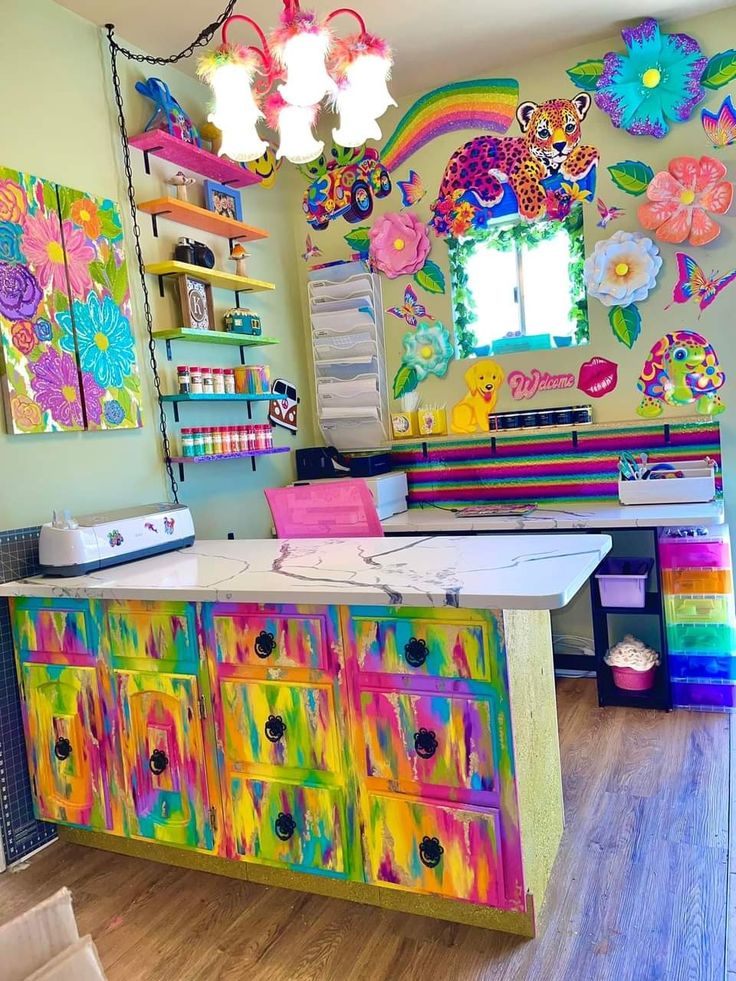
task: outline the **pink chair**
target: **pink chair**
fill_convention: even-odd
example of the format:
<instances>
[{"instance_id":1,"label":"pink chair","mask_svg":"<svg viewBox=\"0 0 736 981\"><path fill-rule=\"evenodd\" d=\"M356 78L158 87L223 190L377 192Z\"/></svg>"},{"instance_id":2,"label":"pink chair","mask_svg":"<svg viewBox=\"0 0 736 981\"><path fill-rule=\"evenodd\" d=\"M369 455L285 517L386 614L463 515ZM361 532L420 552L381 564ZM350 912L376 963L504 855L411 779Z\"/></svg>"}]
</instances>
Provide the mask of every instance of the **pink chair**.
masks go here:
<instances>
[{"instance_id":1,"label":"pink chair","mask_svg":"<svg viewBox=\"0 0 736 981\"><path fill-rule=\"evenodd\" d=\"M309 484L266 489L265 495L272 514L278 538L320 538L383 537L384 533L372 495L366 482L359 479L344 479L331 481L321 481Z\"/></svg>"}]
</instances>

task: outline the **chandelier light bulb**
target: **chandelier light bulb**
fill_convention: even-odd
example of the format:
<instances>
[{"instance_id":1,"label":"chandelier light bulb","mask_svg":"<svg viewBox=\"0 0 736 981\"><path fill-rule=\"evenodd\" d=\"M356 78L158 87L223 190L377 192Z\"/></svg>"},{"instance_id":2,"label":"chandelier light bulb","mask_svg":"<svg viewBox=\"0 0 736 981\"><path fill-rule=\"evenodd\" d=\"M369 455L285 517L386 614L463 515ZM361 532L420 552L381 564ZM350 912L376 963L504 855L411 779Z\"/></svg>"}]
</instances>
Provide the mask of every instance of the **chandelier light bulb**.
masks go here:
<instances>
[{"instance_id":1,"label":"chandelier light bulb","mask_svg":"<svg viewBox=\"0 0 736 981\"><path fill-rule=\"evenodd\" d=\"M389 93L387 81L390 76L392 63L390 59L373 54L364 54L357 57L346 69L345 76L348 87L352 92L356 101L362 106L365 113L376 119L383 115L390 106L396 107L397 103Z\"/></svg>"},{"instance_id":2,"label":"chandelier light bulb","mask_svg":"<svg viewBox=\"0 0 736 981\"><path fill-rule=\"evenodd\" d=\"M327 95L334 92L334 83L327 71L326 62L332 41L331 35L326 26L318 21L315 12L299 11L290 15L285 13L282 18L282 25L271 37L271 50L285 74L285 84L279 86L278 91L282 98L291 105L306 108L316 105Z\"/></svg>"},{"instance_id":3,"label":"chandelier light bulb","mask_svg":"<svg viewBox=\"0 0 736 981\"><path fill-rule=\"evenodd\" d=\"M268 145L258 134L256 123L264 116L253 95L252 86L255 65L254 60L246 49L236 46L228 47L224 46L212 55L206 55L201 59L197 69L197 74L209 83L213 91L215 99L213 111L208 115L208 120L222 131L222 141L219 154L240 162L249 162L263 155Z\"/></svg>"},{"instance_id":4,"label":"chandelier light bulb","mask_svg":"<svg viewBox=\"0 0 736 981\"><path fill-rule=\"evenodd\" d=\"M376 121L389 107L396 105L388 90L387 83L393 63L389 46L381 39L363 32L337 41L334 47L331 67L339 85L334 100L335 109L340 114L340 127L333 130L333 138L337 144L348 147L357 147L369 140L381 140L381 131Z\"/></svg>"},{"instance_id":5,"label":"chandelier light bulb","mask_svg":"<svg viewBox=\"0 0 736 981\"><path fill-rule=\"evenodd\" d=\"M269 126L279 132L280 142L276 155L277 160L284 157L294 164L303 164L311 162L320 156L324 148L324 142L315 138L312 130L318 111L318 106L301 107L289 105L280 94L275 94L267 102L267 114Z\"/></svg>"},{"instance_id":6,"label":"chandelier light bulb","mask_svg":"<svg viewBox=\"0 0 736 981\"><path fill-rule=\"evenodd\" d=\"M360 147L368 140L381 141L382 132L371 110L370 104L366 105L361 93L348 87L339 91L335 99L335 107L340 116L340 126L332 130L333 139L336 144L345 147Z\"/></svg>"}]
</instances>

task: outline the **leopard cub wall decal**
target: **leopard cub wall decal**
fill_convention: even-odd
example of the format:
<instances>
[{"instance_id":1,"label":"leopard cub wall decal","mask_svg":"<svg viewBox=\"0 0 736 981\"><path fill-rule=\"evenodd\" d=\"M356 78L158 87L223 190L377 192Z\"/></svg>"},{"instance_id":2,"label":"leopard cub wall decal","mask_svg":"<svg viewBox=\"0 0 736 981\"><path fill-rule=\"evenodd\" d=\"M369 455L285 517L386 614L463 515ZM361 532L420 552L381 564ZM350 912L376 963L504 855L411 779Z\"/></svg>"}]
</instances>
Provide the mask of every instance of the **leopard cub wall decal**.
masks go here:
<instances>
[{"instance_id":1,"label":"leopard cub wall decal","mask_svg":"<svg viewBox=\"0 0 736 981\"><path fill-rule=\"evenodd\" d=\"M524 101L515 112L523 136L515 137L478 136L464 144L451 157L444 174L437 199L432 206L433 214L432 225L438 235L462 235L471 227L484 227L490 219L518 211L521 217L528 220L565 217L576 202L592 199L599 156L597 149L581 143L581 125L591 105L591 97L586 93L579 93L572 99L552 99L540 104Z\"/></svg>"}]
</instances>

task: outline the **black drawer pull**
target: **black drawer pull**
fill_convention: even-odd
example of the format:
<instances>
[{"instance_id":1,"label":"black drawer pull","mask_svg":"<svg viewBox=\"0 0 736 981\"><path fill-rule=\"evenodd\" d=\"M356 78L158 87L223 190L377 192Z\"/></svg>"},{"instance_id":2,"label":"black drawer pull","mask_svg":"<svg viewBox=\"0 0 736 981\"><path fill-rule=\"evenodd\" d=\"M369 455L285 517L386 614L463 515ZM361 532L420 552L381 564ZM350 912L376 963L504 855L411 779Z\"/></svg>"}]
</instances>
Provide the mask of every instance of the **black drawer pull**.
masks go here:
<instances>
[{"instance_id":1,"label":"black drawer pull","mask_svg":"<svg viewBox=\"0 0 736 981\"><path fill-rule=\"evenodd\" d=\"M425 836L419 846L420 858L423 864L429 868L434 868L438 866L442 857L444 850L437 837L431 837Z\"/></svg>"},{"instance_id":2,"label":"black drawer pull","mask_svg":"<svg viewBox=\"0 0 736 981\"><path fill-rule=\"evenodd\" d=\"M155 775L160 775L165 771L169 764L169 759L166 753L162 750L156 748L152 753L149 759L149 770Z\"/></svg>"},{"instance_id":3,"label":"black drawer pull","mask_svg":"<svg viewBox=\"0 0 736 981\"><path fill-rule=\"evenodd\" d=\"M438 747L438 743L435 732L421 727L419 731L414 733L414 740L415 750L418 756L423 759L430 759L435 753Z\"/></svg>"},{"instance_id":4,"label":"black drawer pull","mask_svg":"<svg viewBox=\"0 0 736 981\"><path fill-rule=\"evenodd\" d=\"M405 658L408 664L413 667L421 667L425 662L430 653L424 640L412 637L404 646L404 650Z\"/></svg>"},{"instance_id":5,"label":"black drawer pull","mask_svg":"<svg viewBox=\"0 0 736 981\"><path fill-rule=\"evenodd\" d=\"M72 754L72 746L69 740L64 737L59 737L56 741L54 748L54 754L58 760L63 761L67 759Z\"/></svg>"},{"instance_id":6,"label":"black drawer pull","mask_svg":"<svg viewBox=\"0 0 736 981\"><path fill-rule=\"evenodd\" d=\"M275 822L275 832L278 838L283 841L288 841L293 835L296 829L296 824L291 814L280 811Z\"/></svg>"},{"instance_id":7,"label":"black drawer pull","mask_svg":"<svg viewBox=\"0 0 736 981\"><path fill-rule=\"evenodd\" d=\"M264 727L265 736L270 742L275 743L279 742L283 737L286 731L287 727L281 716L269 715Z\"/></svg>"},{"instance_id":8,"label":"black drawer pull","mask_svg":"<svg viewBox=\"0 0 736 981\"><path fill-rule=\"evenodd\" d=\"M255 643L255 652L258 657L262 659L268 658L276 647L276 644L273 633L261 631L257 637Z\"/></svg>"}]
</instances>

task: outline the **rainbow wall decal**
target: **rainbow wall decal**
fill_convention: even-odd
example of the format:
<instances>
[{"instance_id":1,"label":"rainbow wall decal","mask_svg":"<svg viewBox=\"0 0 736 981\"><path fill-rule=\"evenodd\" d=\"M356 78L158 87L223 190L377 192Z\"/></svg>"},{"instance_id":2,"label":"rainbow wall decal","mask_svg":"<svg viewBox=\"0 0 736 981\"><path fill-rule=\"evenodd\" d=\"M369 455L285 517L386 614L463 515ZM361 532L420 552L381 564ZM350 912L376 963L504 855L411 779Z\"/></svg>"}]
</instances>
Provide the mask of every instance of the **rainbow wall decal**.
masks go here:
<instances>
[{"instance_id":1,"label":"rainbow wall decal","mask_svg":"<svg viewBox=\"0 0 736 981\"><path fill-rule=\"evenodd\" d=\"M511 79L478 79L449 84L428 92L414 103L400 121L381 153L381 160L389 171L394 171L422 147L444 133L460 130L475 129L504 136L514 119L518 103L519 89L518 81Z\"/></svg>"}]
</instances>

